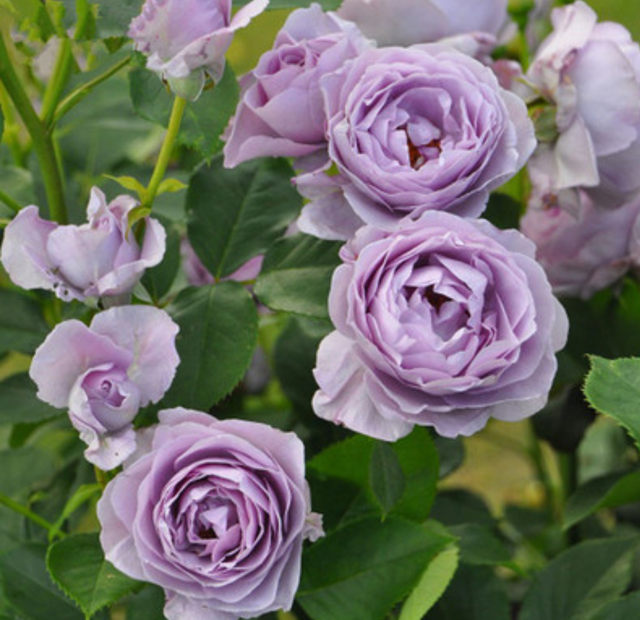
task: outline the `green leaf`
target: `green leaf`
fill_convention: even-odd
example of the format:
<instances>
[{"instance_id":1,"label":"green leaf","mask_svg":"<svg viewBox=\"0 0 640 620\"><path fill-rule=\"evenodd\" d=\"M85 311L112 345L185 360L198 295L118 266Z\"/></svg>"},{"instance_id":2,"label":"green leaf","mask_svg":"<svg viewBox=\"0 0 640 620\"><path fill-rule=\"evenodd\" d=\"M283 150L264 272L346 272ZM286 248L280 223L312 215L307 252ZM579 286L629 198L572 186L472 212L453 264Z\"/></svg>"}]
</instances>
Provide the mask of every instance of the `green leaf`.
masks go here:
<instances>
[{"instance_id":1,"label":"green leaf","mask_svg":"<svg viewBox=\"0 0 640 620\"><path fill-rule=\"evenodd\" d=\"M332 275L335 269L340 263L338 252L341 243L324 241L305 235L297 235L277 242L267 253L256 285L255 292L259 299L270 308L315 318L328 319L327 304Z\"/></svg>"},{"instance_id":2,"label":"green leaf","mask_svg":"<svg viewBox=\"0 0 640 620\"><path fill-rule=\"evenodd\" d=\"M43 316L40 306L26 295L9 289L0 289L0 354L10 351L18 351L23 353L30 354L44 341L50 329Z\"/></svg>"},{"instance_id":3,"label":"green leaf","mask_svg":"<svg viewBox=\"0 0 640 620\"><path fill-rule=\"evenodd\" d=\"M0 479L0 494L15 497L25 497L34 486L49 479L55 473L55 465L49 452L33 446L14 449L0 450L0 471L2 475Z\"/></svg>"},{"instance_id":4,"label":"green leaf","mask_svg":"<svg viewBox=\"0 0 640 620\"><path fill-rule=\"evenodd\" d=\"M636 592L621 599L608 604L599 610L590 620L634 620L638 615L638 611L640 608L640 592Z\"/></svg>"},{"instance_id":5,"label":"green leaf","mask_svg":"<svg viewBox=\"0 0 640 620\"><path fill-rule=\"evenodd\" d=\"M165 178L161 183L158 189L157 194L158 195L165 193L174 193L182 190L187 189L188 185L177 179L171 178Z\"/></svg>"},{"instance_id":6,"label":"green leaf","mask_svg":"<svg viewBox=\"0 0 640 620\"><path fill-rule=\"evenodd\" d=\"M102 488L100 484L86 484L80 486L67 501L58 519L53 523L48 535L49 541L53 540L61 529L67 519L79 508L101 492Z\"/></svg>"},{"instance_id":7,"label":"green leaf","mask_svg":"<svg viewBox=\"0 0 640 620\"><path fill-rule=\"evenodd\" d=\"M385 515L395 506L402 496L405 488L404 475L398 459L392 447L384 442L378 441L374 443L369 470L369 480L371 489L376 500Z\"/></svg>"},{"instance_id":8,"label":"green leaf","mask_svg":"<svg viewBox=\"0 0 640 620\"><path fill-rule=\"evenodd\" d=\"M12 205L15 203L21 207L37 203L34 189L35 183L32 175L29 171L13 166L0 166L0 190L2 198L0 200L4 202L4 197L8 198L7 202L11 202L7 205L13 212Z\"/></svg>"},{"instance_id":9,"label":"green leaf","mask_svg":"<svg viewBox=\"0 0 640 620\"><path fill-rule=\"evenodd\" d=\"M453 578L459 564L459 549L454 545L450 545L435 557L430 563L422 575L417 585L403 605L399 620L422 620L426 613L431 609L444 593Z\"/></svg>"},{"instance_id":10,"label":"green leaf","mask_svg":"<svg viewBox=\"0 0 640 620\"><path fill-rule=\"evenodd\" d=\"M640 449L640 416L638 416L638 403L640 399L640 358L628 358L613 360L608 360L595 356L591 356L591 369L585 382L584 392L587 399L596 410L610 417L627 430Z\"/></svg>"},{"instance_id":11,"label":"green leaf","mask_svg":"<svg viewBox=\"0 0 640 620\"><path fill-rule=\"evenodd\" d=\"M289 321L277 340L273 353L275 371L284 392L297 411L312 415L311 400L315 392L318 388L312 373L315 366L318 346L322 338L328 334L333 328L330 322L291 316ZM318 419L314 415L312 419Z\"/></svg>"},{"instance_id":12,"label":"green leaf","mask_svg":"<svg viewBox=\"0 0 640 620\"><path fill-rule=\"evenodd\" d=\"M46 560L48 569L52 578L65 593L76 602L88 618L104 607L115 602L125 595L137 589L141 584L118 571L113 565L106 561L100 544L98 534L76 534L65 538L53 544L49 549Z\"/></svg>"},{"instance_id":13,"label":"green leaf","mask_svg":"<svg viewBox=\"0 0 640 620\"><path fill-rule=\"evenodd\" d=\"M284 232L289 223L299 211L301 199L290 183L293 171L285 159L267 159L243 164L232 170L224 169L221 156L208 167L203 167L192 177L187 195L188 235L194 250L210 273L219 278L230 275L250 259L267 251Z\"/></svg>"},{"instance_id":14,"label":"green leaf","mask_svg":"<svg viewBox=\"0 0 640 620\"><path fill-rule=\"evenodd\" d=\"M266 10L289 9L293 9L303 7L307 7L314 2L318 2L325 11L337 9L341 4L342 0L271 0ZM249 0L236 0L233 6L242 6L248 4Z\"/></svg>"},{"instance_id":15,"label":"green leaf","mask_svg":"<svg viewBox=\"0 0 640 620\"><path fill-rule=\"evenodd\" d=\"M136 179L134 177L126 176L115 176L104 174L104 177L113 181L122 187L137 194L141 202L144 202L147 192L146 187Z\"/></svg>"},{"instance_id":16,"label":"green leaf","mask_svg":"<svg viewBox=\"0 0 640 620\"><path fill-rule=\"evenodd\" d=\"M314 620L343 620L347 619L370 620L382 620L396 603L406 596L415 586L422 575L427 564L451 542L450 538L425 526L390 517L382 524L378 518L357 521L340 528L309 548L303 559L303 569L297 600Z\"/></svg>"},{"instance_id":17,"label":"green leaf","mask_svg":"<svg viewBox=\"0 0 640 620\"><path fill-rule=\"evenodd\" d=\"M521 214L521 206L519 202L510 196L499 192L493 192L490 196L486 209L482 217L502 229L517 229L519 226L519 222Z\"/></svg>"},{"instance_id":18,"label":"green leaf","mask_svg":"<svg viewBox=\"0 0 640 620\"><path fill-rule=\"evenodd\" d=\"M492 568L484 566L474 566L461 564L449 586L435 607L429 612L428 620L510 620L511 616L508 599L503 584L496 576Z\"/></svg>"},{"instance_id":19,"label":"green leaf","mask_svg":"<svg viewBox=\"0 0 640 620\"><path fill-rule=\"evenodd\" d=\"M83 620L83 615L64 595L54 584L47 573L45 562L46 547L35 543L28 543L17 546L7 553L0 557L0 574L2 578L4 595L9 603L23 616L31 620Z\"/></svg>"},{"instance_id":20,"label":"green leaf","mask_svg":"<svg viewBox=\"0 0 640 620\"><path fill-rule=\"evenodd\" d=\"M449 527L451 534L458 537L462 561L467 564L486 565L496 565L513 566L509 552L503 544L489 528L476 523L467 523Z\"/></svg>"},{"instance_id":21,"label":"green leaf","mask_svg":"<svg viewBox=\"0 0 640 620\"><path fill-rule=\"evenodd\" d=\"M552 561L537 575L524 600L519 620L590 620L600 607L618 598L625 590L630 580L634 554L639 542L638 538L611 538L587 541L567 550Z\"/></svg>"},{"instance_id":22,"label":"green leaf","mask_svg":"<svg viewBox=\"0 0 640 620\"><path fill-rule=\"evenodd\" d=\"M373 447L373 440L362 435L356 435L341 442L334 443L308 462L307 467L327 476L351 482L362 488L368 486L369 474L369 464Z\"/></svg>"},{"instance_id":23,"label":"green leaf","mask_svg":"<svg viewBox=\"0 0 640 620\"><path fill-rule=\"evenodd\" d=\"M134 620L166 620L163 611L166 596L163 590L157 586L147 585L138 593L132 597L127 607L127 618Z\"/></svg>"},{"instance_id":24,"label":"green leaf","mask_svg":"<svg viewBox=\"0 0 640 620\"><path fill-rule=\"evenodd\" d=\"M640 472L623 472L613 473L590 480L578 488L574 494L568 499L564 515L563 526L566 530L602 508L612 508L631 503L640 501Z\"/></svg>"},{"instance_id":25,"label":"green leaf","mask_svg":"<svg viewBox=\"0 0 640 620\"><path fill-rule=\"evenodd\" d=\"M163 403L198 409L206 411L226 395L239 383L250 363L257 340L258 328L258 317L254 301L246 289L235 282L224 282L212 286L186 289L179 295L171 306L170 313L181 328L176 343L181 362L171 388Z\"/></svg>"},{"instance_id":26,"label":"green leaf","mask_svg":"<svg viewBox=\"0 0 640 620\"><path fill-rule=\"evenodd\" d=\"M0 383L0 425L7 424L28 423L28 424L40 422L62 414L61 410L55 409L36 397L36 387L27 374L17 374Z\"/></svg>"},{"instance_id":27,"label":"green leaf","mask_svg":"<svg viewBox=\"0 0 640 620\"><path fill-rule=\"evenodd\" d=\"M142 283L153 299L157 301L163 298L169 291L176 278L181 262L181 256L180 252L181 238L178 225L164 217L154 213L153 217L161 222L167 232L166 249L162 262L158 265L145 271L142 279Z\"/></svg>"}]
</instances>

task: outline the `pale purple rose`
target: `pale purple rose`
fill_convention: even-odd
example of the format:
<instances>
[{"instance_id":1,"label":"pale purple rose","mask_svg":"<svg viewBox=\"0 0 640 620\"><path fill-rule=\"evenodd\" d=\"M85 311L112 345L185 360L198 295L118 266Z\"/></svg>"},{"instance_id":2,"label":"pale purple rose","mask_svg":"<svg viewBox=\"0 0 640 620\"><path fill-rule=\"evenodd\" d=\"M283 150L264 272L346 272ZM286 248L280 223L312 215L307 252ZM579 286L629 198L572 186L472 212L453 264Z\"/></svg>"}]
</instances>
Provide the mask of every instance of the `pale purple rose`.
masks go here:
<instances>
[{"instance_id":1,"label":"pale purple rose","mask_svg":"<svg viewBox=\"0 0 640 620\"><path fill-rule=\"evenodd\" d=\"M544 406L557 368L554 353L563 346L569 329L565 312L553 296L544 272L534 259L534 245L517 231L501 231L484 220L468 220L446 213L431 212L415 223L407 223L392 233L364 227L340 252L344 263L334 273L329 300L330 315L336 329L320 343L314 375L320 388L312 400L316 415L372 437L392 441L409 433L414 425L432 426L442 436L470 435L482 428L491 417L512 422L533 414Z\"/></svg>"},{"instance_id":2,"label":"pale purple rose","mask_svg":"<svg viewBox=\"0 0 640 620\"><path fill-rule=\"evenodd\" d=\"M204 413L183 409L160 411L160 424L145 431L138 452L124 465L124 471L109 483L98 505L98 517L102 525L101 542L107 559L121 571L133 578L154 583L164 588L167 598L164 613L169 620L230 620L255 617L271 611L290 608L299 582L303 538L314 540L322 534L319 515L310 513L310 500L304 474L304 446L296 436L259 423L235 420L220 421Z\"/></svg>"},{"instance_id":3,"label":"pale purple rose","mask_svg":"<svg viewBox=\"0 0 640 620\"><path fill-rule=\"evenodd\" d=\"M353 24L340 19L333 13L324 13L318 4L313 4L310 8L295 10L288 18L275 40L273 49L263 54L256 68L242 79L243 93L231 126L224 152L226 167L234 167L244 161L264 156L300 157L326 147L324 131L325 117L319 83L321 77L341 67L345 61L356 56L372 45Z\"/></svg>"},{"instance_id":4,"label":"pale purple rose","mask_svg":"<svg viewBox=\"0 0 640 620\"><path fill-rule=\"evenodd\" d=\"M490 190L504 183L522 167L535 147L533 126L521 99L500 87L494 73L476 60L445 46L426 45L409 48L384 48L367 51L338 71L321 79L328 121L327 132L330 161L325 168L335 165L339 174L327 180L323 170L303 175L295 181L303 195L316 197L303 211L299 226L305 232L319 236L329 227L346 239L353 234L358 221L389 229L405 216L414 219L431 210L447 211L466 216L477 216L483 211ZM352 226L341 231L335 223L336 212L350 208L354 211L352 217L343 219Z\"/></svg>"},{"instance_id":5,"label":"pale purple rose","mask_svg":"<svg viewBox=\"0 0 640 620\"><path fill-rule=\"evenodd\" d=\"M406 46L414 44L436 42L443 39L468 34L483 36L489 35L495 40L508 24L507 0L344 0L337 13L343 18L354 21L366 35L377 41L379 45L386 46L393 45Z\"/></svg>"},{"instance_id":6,"label":"pale purple rose","mask_svg":"<svg viewBox=\"0 0 640 620\"><path fill-rule=\"evenodd\" d=\"M131 424L140 407L159 401L172 383L179 360L175 345L178 327L164 311L150 306L120 306L97 314L89 327L77 320L66 321L57 325L44 342L36 351L30 369L30 376L38 387L38 398L55 407L68 409L71 422L80 433L80 437L88 446L84 454L88 461L107 471L116 467L132 454L136 447L136 435Z\"/></svg>"},{"instance_id":7,"label":"pale purple rose","mask_svg":"<svg viewBox=\"0 0 640 620\"><path fill-rule=\"evenodd\" d=\"M52 290L63 300L83 300L89 297L115 297L128 295L143 274L144 270L161 262L165 251L166 233L161 224L152 218L145 218L145 231L141 246L132 232L128 231L128 214L138 203L131 196L121 195L108 204L102 191L94 186L87 209L88 223L81 225L60 225L40 218L38 208L32 205L22 209L5 230L1 253L2 263L13 282L23 288Z\"/></svg>"},{"instance_id":8,"label":"pale purple rose","mask_svg":"<svg viewBox=\"0 0 640 620\"><path fill-rule=\"evenodd\" d=\"M188 282L192 286L203 286L210 285L215 283L215 279L200 260L187 238L182 238L180 247L183 269ZM264 255L259 255L252 258L241 266L235 271L229 275L221 279L221 281L231 281L244 282L256 279L261 271Z\"/></svg>"},{"instance_id":9,"label":"pale purple rose","mask_svg":"<svg viewBox=\"0 0 640 620\"><path fill-rule=\"evenodd\" d=\"M575 203L577 199L569 195L578 188L587 189L597 206L606 208L615 207L633 198L640 190L638 163L640 159L640 49L623 26L611 22L597 23L597 14L581 1L552 11L553 30L541 45L527 73L528 78L554 114L557 136L543 142L529 164L534 188L534 203L546 205Z\"/></svg>"},{"instance_id":10,"label":"pale purple rose","mask_svg":"<svg viewBox=\"0 0 640 620\"><path fill-rule=\"evenodd\" d=\"M577 210L566 210L557 206L544 209L529 209L521 221L521 231L537 244L537 261L543 266L555 293L562 296L576 296L585 299L616 282L629 270L640 268L640 199L635 200L614 210L596 209L587 195L581 192Z\"/></svg>"},{"instance_id":11,"label":"pale purple rose","mask_svg":"<svg viewBox=\"0 0 640 620\"><path fill-rule=\"evenodd\" d=\"M232 17L232 0L146 0L141 13L131 22L128 34L134 41L135 49L147 55L147 67L165 79L176 94L190 100L195 100L200 94L205 84L207 74L215 83L220 80L224 72L225 56L236 30L246 27L252 19L267 7L269 0L254 0L243 7Z\"/></svg>"}]
</instances>

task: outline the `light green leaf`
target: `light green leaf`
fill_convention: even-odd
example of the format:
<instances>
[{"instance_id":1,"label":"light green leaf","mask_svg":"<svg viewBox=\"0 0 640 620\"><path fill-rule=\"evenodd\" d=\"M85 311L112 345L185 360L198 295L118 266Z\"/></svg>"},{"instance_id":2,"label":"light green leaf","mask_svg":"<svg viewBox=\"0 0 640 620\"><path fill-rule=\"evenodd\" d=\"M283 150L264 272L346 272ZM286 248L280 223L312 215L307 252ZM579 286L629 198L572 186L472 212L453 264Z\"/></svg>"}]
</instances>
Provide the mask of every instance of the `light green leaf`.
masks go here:
<instances>
[{"instance_id":1,"label":"light green leaf","mask_svg":"<svg viewBox=\"0 0 640 620\"><path fill-rule=\"evenodd\" d=\"M241 380L250 363L257 340L258 326L258 316L254 301L246 289L235 282L223 282L212 286L186 289L176 298L169 311L180 327L176 343L181 360L173 385L162 403L198 409L206 411L231 391Z\"/></svg>"},{"instance_id":2,"label":"light green leaf","mask_svg":"<svg viewBox=\"0 0 640 620\"><path fill-rule=\"evenodd\" d=\"M595 409L610 417L627 430L640 449L640 417L638 413L638 404L640 400L640 358L623 358L615 360L609 360L596 356L591 356L591 370L587 377L584 389L586 398Z\"/></svg>"},{"instance_id":3,"label":"light green leaf","mask_svg":"<svg viewBox=\"0 0 640 620\"><path fill-rule=\"evenodd\" d=\"M122 187L128 190L135 192L139 198L141 202L144 202L147 192L146 187L133 177L127 176L115 176L104 174L104 177L118 183Z\"/></svg>"},{"instance_id":4,"label":"light green leaf","mask_svg":"<svg viewBox=\"0 0 640 620\"><path fill-rule=\"evenodd\" d=\"M453 578L459 564L459 549L453 544L447 547L430 562L413 591L403 605L399 620L422 620L426 613L431 609L444 593Z\"/></svg>"},{"instance_id":5,"label":"light green leaf","mask_svg":"<svg viewBox=\"0 0 640 620\"><path fill-rule=\"evenodd\" d=\"M429 527L390 517L383 522L376 518L368 518L353 522L332 532L309 548L303 559L303 569L297 600L314 620L382 620L396 603L412 591L423 573L426 565L451 542L450 538Z\"/></svg>"},{"instance_id":6,"label":"light green leaf","mask_svg":"<svg viewBox=\"0 0 640 620\"><path fill-rule=\"evenodd\" d=\"M602 508L612 508L626 504L640 501L640 472L618 472L593 479L578 488L574 494L569 498L565 509L563 527L567 529Z\"/></svg>"},{"instance_id":7,"label":"light green leaf","mask_svg":"<svg viewBox=\"0 0 640 620\"><path fill-rule=\"evenodd\" d=\"M636 547L640 541L638 538L611 538L587 541L571 548L558 556L552 561L537 575L524 600L519 620L589 620L604 605L618 598L626 589L631 577L632 565Z\"/></svg>"},{"instance_id":8,"label":"light green leaf","mask_svg":"<svg viewBox=\"0 0 640 620\"><path fill-rule=\"evenodd\" d=\"M314 318L328 319L327 304L332 275L335 269L340 263L338 255L339 243L320 240L306 235L297 235L282 240L273 245L266 254L261 273L256 284L255 293L264 304L273 309L289 312Z\"/></svg>"},{"instance_id":9,"label":"light green leaf","mask_svg":"<svg viewBox=\"0 0 640 620\"><path fill-rule=\"evenodd\" d=\"M157 194L158 195L165 193L172 193L180 191L188 188L188 185L177 179L171 178L167 178L162 181L158 189Z\"/></svg>"},{"instance_id":10,"label":"light green leaf","mask_svg":"<svg viewBox=\"0 0 640 620\"><path fill-rule=\"evenodd\" d=\"M52 578L65 593L76 602L88 619L104 607L117 601L123 596L136 590L141 584L123 574L106 561L97 534L78 534L64 538L50 546L47 555L47 567Z\"/></svg>"}]
</instances>

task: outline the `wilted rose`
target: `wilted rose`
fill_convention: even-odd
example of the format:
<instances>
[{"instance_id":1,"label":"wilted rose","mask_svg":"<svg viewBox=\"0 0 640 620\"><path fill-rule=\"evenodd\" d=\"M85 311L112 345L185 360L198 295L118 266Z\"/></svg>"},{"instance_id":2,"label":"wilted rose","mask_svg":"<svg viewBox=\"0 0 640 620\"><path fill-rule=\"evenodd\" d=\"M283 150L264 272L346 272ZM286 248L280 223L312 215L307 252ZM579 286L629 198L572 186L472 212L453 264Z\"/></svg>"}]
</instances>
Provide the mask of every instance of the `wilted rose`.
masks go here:
<instances>
[{"instance_id":1,"label":"wilted rose","mask_svg":"<svg viewBox=\"0 0 640 620\"><path fill-rule=\"evenodd\" d=\"M307 485L304 476L304 446L297 437L258 423L235 420L220 421L206 414L183 409L160 411L160 424L144 432L139 451L125 464L124 471L109 483L98 505L98 516L102 525L101 540L107 559L123 572L133 578L154 583L164 588L167 596L165 615L170 620L234 620L239 617L250 618L272 611L290 608L299 582L303 538L315 539L322 534L318 515L311 514Z\"/></svg>"},{"instance_id":2,"label":"wilted rose","mask_svg":"<svg viewBox=\"0 0 640 620\"><path fill-rule=\"evenodd\" d=\"M331 177L330 200L323 203L315 200L305 207L299 226L305 232L322 236L322 229L335 228L335 211L351 208L361 222L392 229L398 220L407 217L414 219L431 210L447 211L466 216L478 216L484 208L490 190L502 184L522 167L535 147L533 128L522 100L501 88L491 70L472 58L444 46L426 45L409 48L385 48L366 51L342 69L324 77L321 82L327 115L328 154L339 174ZM308 196L323 185L324 171L299 176L297 183L302 193ZM353 223L351 229L342 231L345 239L355 232ZM342 194L344 199L342 208L338 203Z\"/></svg>"},{"instance_id":3,"label":"wilted rose","mask_svg":"<svg viewBox=\"0 0 640 620\"><path fill-rule=\"evenodd\" d=\"M256 68L242 79L243 93L231 126L224 152L226 167L233 167L246 160L264 156L284 156L297 157L309 154L326 146L324 131L325 117L319 83L322 76L339 68L349 59L371 46L356 26L339 18L333 13L324 13L316 3L309 8L296 10L288 18L275 40L273 49L263 54Z\"/></svg>"},{"instance_id":4,"label":"wilted rose","mask_svg":"<svg viewBox=\"0 0 640 620\"><path fill-rule=\"evenodd\" d=\"M330 315L336 329L321 342L314 374L320 388L312 401L316 415L356 431L385 440L395 440L409 433L414 425L432 426L442 436L470 435L482 428L491 417L515 422L543 408L557 368L554 353L563 346L567 333L567 318L553 294L542 269L533 258L534 245L516 231L500 231L484 220L466 220L449 214L432 212L394 232L383 232L371 227L362 228L341 252L344 263L334 273L329 301Z\"/></svg>"},{"instance_id":5,"label":"wilted rose","mask_svg":"<svg viewBox=\"0 0 640 620\"><path fill-rule=\"evenodd\" d=\"M128 231L128 213L138 204L133 198L125 195L119 196L107 205L103 192L94 186L87 209L88 223L81 225L61 225L41 219L36 206L23 208L5 230L1 253L2 263L13 282L25 289L41 288L54 291L64 301L83 300L88 297L111 297L128 295L143 274L144 270L160 263L164 255L166 234L161 224L152 218L145 218L145 234L140 246L132 231Z\"/></svg>"},{"instance_id":6,"label":"wilted rose","mask_svg":"<svg viewBox=\"0 0 640 620\"><path fill-rule=\"evenodd\" d=\"M55 407L67 409L72 423L88 447L84 454L87 460L104 470L115 468L132 454L136 446L136 436L131 424L140 407L159 401L171 384L179 359L175 346L175 338L179 328L164 311L148 306L120 306L97 314L89 327L77 320L66 321L57 325L44 342L36 351L30 369L30 376L38 387L37 397Z\"/></svg>"},{"instance_id":7,"label":"wilted rose","mask_svg":"<svg viewBox=\"0 0 640 620\"><path fill-rule=\"evenodd\" d=\"M534 202L552 206L559 202L562 206L575 203L577 198L571 194L576 188L586 189L598 207L614 207L630 200L640 191L640 176L637 172L637 163L640 159L640 49L623 26L611 22L597 23L597 14L587 5L579 0L571 5L556 9L552 13L553 31L542 43L527 73L527 77L554 114L556 136L551 136L539 147L529 165L534 186Z\"/></svg>"},{"instance_id":8,"label":"wilted rose","mask_svg":"<svg viewBox=\"0 0 640 620\"><path fill-rule=\"evenodd\" d=\"M224 72L225 56L236 30L246 27L251 19L263 11L270 0L254 0L242 8L232 17L232 0L146 0L141 14L132 20L128 34L134 41L136 49L148 56L147 67L166 79L174 92L182 97L193 100L199 96L204 86L207 74L215 83L220 80Z\"/></svg>"}]
</instances>

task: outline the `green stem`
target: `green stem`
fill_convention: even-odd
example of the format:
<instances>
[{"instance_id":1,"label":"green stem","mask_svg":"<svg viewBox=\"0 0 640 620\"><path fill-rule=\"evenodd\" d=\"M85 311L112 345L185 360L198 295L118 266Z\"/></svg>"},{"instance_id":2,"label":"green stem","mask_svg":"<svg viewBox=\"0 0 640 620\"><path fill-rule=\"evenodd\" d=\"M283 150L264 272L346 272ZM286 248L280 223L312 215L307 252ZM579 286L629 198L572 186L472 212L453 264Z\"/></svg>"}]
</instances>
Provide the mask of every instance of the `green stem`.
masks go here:
<instances>
[{"instance_id":1,"label":"green stem","mask_svg":"<svg viewBox=\"0 0 640 620\"><path fill-rule=\"evenodd\" d=\"M100 469L96 466L94 466L94 470L95 476L97 482L104 491L109 481L106 472Z\"/></svg>"},{"instance_id":2,"label":"green stem","mask_svg":"<svg viewBox=\"0 0 640 620\"><path fill-rule=\"evenodd\" d=\"M545 491L545 504L549 514L553 519L558 513L559 508L553 483L545 462L540 443L531 421L529 421L529 455L538 479Z\"/></svg>"},{"instance_id":3,"label":"green stem","mask_svg":"<svg viewBox=\"0 0 640 620\"><path fill-rule=\"evenodd\" d=\"M177 95L174 101L168 128L164 140L153 174L148 186L145 200L142 206L147 208L151 208L166 171L180 127L187 101Z\"/></svg>"},{"instance_id":4,"label":"green stem","mask_svg":"<svg viewBox=\"0 0 640 620\"><path fill-rule=\"evenodd\" d=\"M0 191L0 202L4 203L8 208L17 213L22 207L22 205L1 190Z\"/></svg>"},{"instance_id":5,"label":"green stem","mask_svg":"<svg viewBox=\"0 0 640 620\"><path fill-rule=\"evenodd\" d=\"M130 57L126 57L106 70L106 71L93 79L77 88L61 101L56 110L52 120L52 124L56 124L59 120L86 97L91 91L95 87L103 82L130 63Z\"/></svg>"},{"instance_id":6,"label":"green stem","mask_svg":"<svg viewBox=\"0 0 640 620\"><path fill-rule=\"evenodd\" d=\"M51 218L59 223L66 223L67 218L62 179L56 156L52 138L46 131L44 125L36 113L14 70L10 56L0 32L0 80L3 84L16 109L20 115L32 139L35 152L39 162L44 183Z\"/></svg>"},{"instance_id":7,"label":"green stem","mask_svg":"<svg viewBox=\"0 0 640 620\"><path fill-rule=\"evenodd\" d=\"M73 59L72 50L72 41L67 38L62 39L60 48L52 76L45 92L41 113L41 118L44 126L48 128L51 124L61 95L69 77Z\"/></svg>"},{"instance_id":8,"label":"green stem","mask_svg":"<svg viewBox=\"0 0 640 620\"><path fill-rule=\"evenodd\" d=\"M0 494L0 504L23 516L39 526L49 531L52 529L53 525L49 522L23 505L4 495ZM61 537L65 537L61 531L56 534Z\"/></svg>"}]
</instances>

